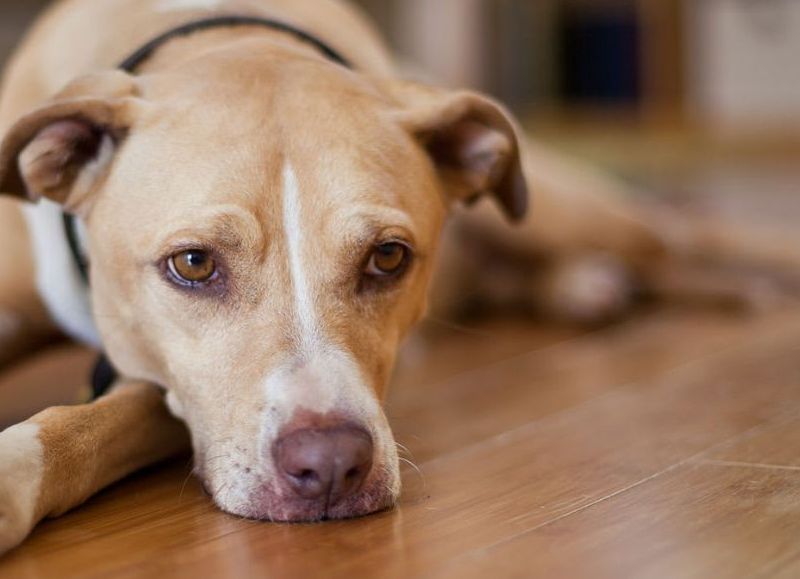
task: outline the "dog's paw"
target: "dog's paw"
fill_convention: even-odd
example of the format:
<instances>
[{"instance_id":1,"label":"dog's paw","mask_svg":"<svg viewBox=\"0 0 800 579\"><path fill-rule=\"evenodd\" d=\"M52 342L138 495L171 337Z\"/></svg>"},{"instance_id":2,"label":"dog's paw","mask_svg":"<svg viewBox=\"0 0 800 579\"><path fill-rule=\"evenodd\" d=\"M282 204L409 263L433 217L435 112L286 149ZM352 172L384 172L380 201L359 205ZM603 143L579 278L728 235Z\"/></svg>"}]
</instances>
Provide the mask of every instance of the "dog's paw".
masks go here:
<instances>
[{"instance_id":1,"label":"dog's paw","mask_svg":"<svg viewBox=\"0 0 800 579\"><path fill-rule=\"evenodd\" d=\"M0 556L21 544L30 532L29 526L25 523L24 518L20 512L13 507L8 510L0 506Z\"/></svg>"},{"instance_id":2,"label":"dog's paw","mask_svg":"<svg viewBox=\"0 0 800 579\"><path fill-rule=\"evenodd\" d=\"M608 321L620 316L632 304L635 284L628 270L622 262L613 256L602 253L590 253L585 255L563 260L547 273L542 281L535 289L540 307L548 317L584 324L590 324Z\"/></svg>"},{"instance_id":3,"label":"dog's paw","mask_svg":"<svg viewBox=\"0 0 800 579\"><path fill-rule=\"evenodd\" d=\"M25 539L35 525L36 505L40 493L43 467L42 456L42 447L38 437L38 425L25 423L10 428L0 433L0 554L3 554L17 546Z\"/></svg>"},{"instance_id":4,"label":"dog's paw","mask_svg":"<svg viewBox=\"0 0 800 579\"><path fill-rule=\"evenodd\" d=\"M648 294L660 300L690 305L760 312L771 311L796 303L800 292L800 276L792 272L772 271L763 269L739 267L724 263L716 263L707 260L675 259L664 263L650 271L643 281Z\"/></svg>"}]
</instances>

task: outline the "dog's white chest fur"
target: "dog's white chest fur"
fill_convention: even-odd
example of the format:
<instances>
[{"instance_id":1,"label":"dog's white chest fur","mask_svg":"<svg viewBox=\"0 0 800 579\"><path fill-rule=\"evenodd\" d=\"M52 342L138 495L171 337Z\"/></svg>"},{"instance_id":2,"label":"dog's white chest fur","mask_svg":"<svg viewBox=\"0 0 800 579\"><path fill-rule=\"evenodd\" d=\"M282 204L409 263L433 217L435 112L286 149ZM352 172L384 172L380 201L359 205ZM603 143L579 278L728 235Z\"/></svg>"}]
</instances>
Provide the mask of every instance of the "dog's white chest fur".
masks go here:
<instances>
[{"instance_id":1,"label":"dog's white chest fur","mask_svg":"<svg viewBox=\"0 0 800 579\"><path fill-rule=\"evenodd\" d=\"M100 347L100 339L93 318L88 288L82 279L77 265L71 252L64 230L62 212L60 206L44 199L37 205L25 206L25 215L31 237L35 260L37 288L52 317L65 332L74 338L95 347Z\"/></svg>"}]
</instances>

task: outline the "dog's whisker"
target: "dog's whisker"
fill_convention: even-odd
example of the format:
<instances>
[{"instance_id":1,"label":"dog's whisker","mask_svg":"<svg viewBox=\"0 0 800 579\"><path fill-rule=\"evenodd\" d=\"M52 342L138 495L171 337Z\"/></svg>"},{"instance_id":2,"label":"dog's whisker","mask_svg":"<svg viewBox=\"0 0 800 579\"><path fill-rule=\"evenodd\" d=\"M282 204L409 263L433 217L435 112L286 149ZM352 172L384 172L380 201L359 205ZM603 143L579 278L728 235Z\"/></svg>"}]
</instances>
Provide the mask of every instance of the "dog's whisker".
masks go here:
<instances>
[{"instance_id":1,"label":"dog's whisker","mask_svg":"<svg viewBox=\"0 0 800 579\"><path fill-rule=\"evenodd\" d=\"M194 473L194 469L190 470L185 478L180 491L179 496L178 502L180 503L184 494L187 485L190 479L193 475Z\"/></svg>"},{"instance_id":2,"label":"dog's whisker","mask_svg":"<svg viewBox=\"0 0 800 579\"><path fill-rule=\"evenodd\" d=\"M397 457L401 458L405 458L410 460L414 460L414 457L412 453L398 449Z\"/></svg>"},{"instance_id":3,"label":"dog's whisker","mask_svg":"<svg viewBox=\"0 0 800 579\"><path fill-rule=\"evenodd\" d=\"M414 453L406 446L400 443L395 442L398 450L398 456L407 458L413 460L414 458Z\"/></svg>"},{"instance_id":4,"label":"dog's whisker","mask_svg":"<svg viewBox=\"0 0 800 579\"><path fill-rule=\"evenodd\" d=\"M422 481L425 488L427 488L426 480L424 475L420 467L410 460L402 457L400 457L399 460L409 465L419 476Z\"/></svg>"}]
</instances>

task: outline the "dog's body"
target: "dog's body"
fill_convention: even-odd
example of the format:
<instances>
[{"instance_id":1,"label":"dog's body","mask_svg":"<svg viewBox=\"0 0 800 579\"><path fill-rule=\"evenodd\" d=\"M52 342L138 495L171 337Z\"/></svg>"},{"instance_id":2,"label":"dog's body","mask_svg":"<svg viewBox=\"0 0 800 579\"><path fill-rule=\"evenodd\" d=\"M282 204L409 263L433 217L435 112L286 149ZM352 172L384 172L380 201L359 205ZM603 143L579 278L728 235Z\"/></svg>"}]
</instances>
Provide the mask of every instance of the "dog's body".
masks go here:
<instances>
[{"instance_id":1,"label":"dog's body","mask_svg":"<svg viewBox=\"0 0 800 579\"><path fill-rule=\"evenodd\" d=\"M0 104L0 185L2 192L44 199L38 206L3 198L0 212L0 366L30 352L60 330L105 350L123 376L112 393L89 405L48 410L0 434L0 552L19 543L43 517L61 514L127 473L177 452L188 444L182 426L166 412L159 387L167 388L170 411L189 425L200 477L223 510L254 518L292 521L355 516L391 506L400 491L395 445L380 405L400 342L424 311L440 231L453 203L492 194L510 217L524 216L527 183L535 193L536 220L512 231L499 228L495 209L482 205L459 221L494 247L548 265L553 276L533 287L524 275L515 291L547 300L576 317L601 317L627 303L627 273L648 269L670 252L660 231L639 219L602 177L575 169L533 143L523 148L505 111L487 99L467 92L449 92L395 80L390 57L371 27L347 5L333 0L64 0L42 18L10 66ZM353 65L350 71L293 35L260 26L221 26L164 43L133 75L113 69L123 58L166 29L217 14L247 15L289 23L337 50ZM63 234L61 207L81 217L91 269L91 289L82 281ZM453 303L470 271L453 242L443 250L442 303ZM573 291L563 283L588 261L588 280Z\"/></svg>"}]
</instances>

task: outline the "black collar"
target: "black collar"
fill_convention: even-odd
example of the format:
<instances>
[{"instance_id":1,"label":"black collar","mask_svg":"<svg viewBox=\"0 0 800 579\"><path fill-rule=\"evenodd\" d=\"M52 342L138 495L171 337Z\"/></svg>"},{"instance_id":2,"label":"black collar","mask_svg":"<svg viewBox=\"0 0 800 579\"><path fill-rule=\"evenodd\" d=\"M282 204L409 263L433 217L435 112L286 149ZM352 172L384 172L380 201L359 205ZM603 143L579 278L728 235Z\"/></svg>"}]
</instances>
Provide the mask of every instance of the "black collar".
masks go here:
<instances>
[{"instance_id":1,"label":"black collar","mask_svg":"<svg viewBox=\"0 0 800 579\"><path fill-rule=\"evenodd\" d=\"M247 26L258 26L289 34L299 40L314 47L323 55L330 60L348 68L352 68L350 62L342 56L339 52L317 37L287 23L271 19L257 17L236 15L224 15L193 21L179 26L157 36L137 50L122 62L119 66L121 70L132 73L151 57L159 48L176 38L188 36L201 31L217 28Z\"/></svg>"},{"instance_id":2,"label":"black collar","mask_svg":"<svg viewBox=\"0 0 800 579\"><path fill-rule=\"evenodd\" d=\"M303 42L312 46L328 59L347 68L352 68L352 64L337 51L320 39L287 23L270 19L247 16L228 15L208 18L190 22L167 31L154 38L138 49L122 62L118 68L132 74L160 48L175 38L185 37L200 31L218 28L244 26L259 26L288 34ZM64 212L63 217L65 235L76 266L84 282L88 287L89 279L89 263L81 248L76 218ZM117 373L104 354L98 362L91 377L93 394L96 399L106 393L117 379Z\"/></svg>"}]
</instances>

